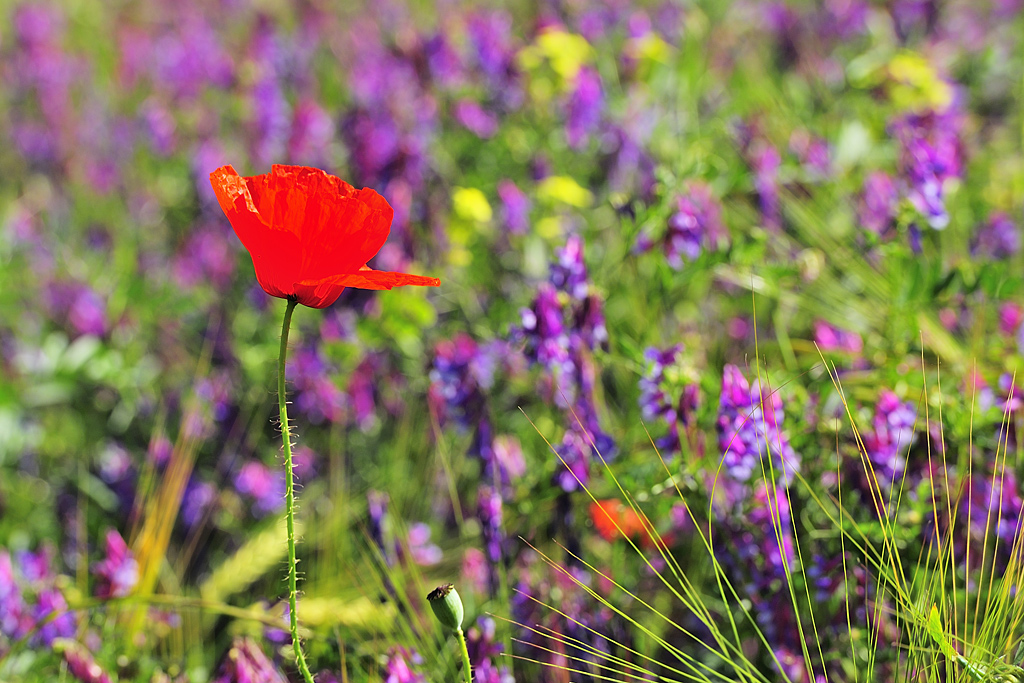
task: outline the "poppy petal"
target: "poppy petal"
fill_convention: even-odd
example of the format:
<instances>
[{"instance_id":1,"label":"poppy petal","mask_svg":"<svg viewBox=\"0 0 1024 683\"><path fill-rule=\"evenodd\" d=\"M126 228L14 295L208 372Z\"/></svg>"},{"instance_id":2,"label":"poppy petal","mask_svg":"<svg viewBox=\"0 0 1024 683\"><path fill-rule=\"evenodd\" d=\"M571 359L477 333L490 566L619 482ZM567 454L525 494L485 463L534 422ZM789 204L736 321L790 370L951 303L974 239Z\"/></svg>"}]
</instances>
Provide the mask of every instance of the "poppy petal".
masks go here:
<instances>
[{"instance_id":1,"label":"poppy petal","mask_svg":"<svg viewBox=\"0 0 1024 683\"><path fill-rule=\"evenodd\" d=\"M211 173L211 184L220 205L238 237L252 258L258 282L269 295L285 298L293 294L291 287L295 279L295 267L298 263L302 249L300 242L294 235L275 229L265 221L257 208L268 200L268 194L260 180L263 176L244 178L238 175L231 165L227 165Z\"/></svg>"},{"instance_id":2,"label":"poppy petal","mask_svg":"<svg viewBox=\"0 0 1024 683\"><path fill-rule=\"evenodd\" d=\"M294 284L295 293L300 303L315 308L322 308L330 305L338 298L345 287L375 290L388 290L398 286L439 286L441 281L437 278L387 271L377 271L365 267L358 272L332 276L319 280L308 280Z\"/></svg>"},{"instance_id":3,"label":"poppy petal","mask_svg":"<svg viewBox=\"0 0 1024 683\"><path fill-rule=\"evenodd\" d=\"M344 181L319 169L299 166L275 165L269 174L241 178L229 164L210 174L211 183L220 204L239 238L252 257L258 281L267 294L283 298L295 297L306 306L322 308L334 302L346 286L369 289L386 289L406 285L439 286L439 279L399 273L373 271L363 265L377 253L387 240L394 211L383 197L370 188L356 189Z\"/></svg>"},{"instance_id":4,"label":"poppy petal","mask_svg":"<svg viewBox=\"0 0 1024 683\"><path fill-rule=\"evenodd\" d=\"M298 166L274 165L268 181L268 189L274 196L273 203L266 206L271 224L283 226L294 234L304 246L301 260L297 269L303 280L318 280L335 274L355 271L375 255L387 240L394 212L385 199L369 187L357 190L347 183L318 169Z\"/></svg>"}]
</instances>

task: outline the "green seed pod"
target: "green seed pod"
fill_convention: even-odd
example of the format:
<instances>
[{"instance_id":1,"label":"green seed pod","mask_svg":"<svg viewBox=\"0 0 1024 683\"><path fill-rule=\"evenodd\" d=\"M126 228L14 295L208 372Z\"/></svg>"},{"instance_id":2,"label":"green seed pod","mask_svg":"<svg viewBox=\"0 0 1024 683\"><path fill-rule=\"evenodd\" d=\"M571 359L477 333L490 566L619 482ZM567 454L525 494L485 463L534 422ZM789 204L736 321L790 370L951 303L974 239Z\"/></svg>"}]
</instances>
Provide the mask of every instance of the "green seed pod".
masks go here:
<instances>
[{"instance_id":1,"label":"green seed pod","mask_svg":"<svg viewBox=\"0 0 1024 683\"><path fill-rule=\"evenodd\" d=\"M436 617L444 626L454 631L460 630L464 617L464 608L460 596L452 583L440 585L430 593L427 598Z\"/></svg>"}]
</instances>

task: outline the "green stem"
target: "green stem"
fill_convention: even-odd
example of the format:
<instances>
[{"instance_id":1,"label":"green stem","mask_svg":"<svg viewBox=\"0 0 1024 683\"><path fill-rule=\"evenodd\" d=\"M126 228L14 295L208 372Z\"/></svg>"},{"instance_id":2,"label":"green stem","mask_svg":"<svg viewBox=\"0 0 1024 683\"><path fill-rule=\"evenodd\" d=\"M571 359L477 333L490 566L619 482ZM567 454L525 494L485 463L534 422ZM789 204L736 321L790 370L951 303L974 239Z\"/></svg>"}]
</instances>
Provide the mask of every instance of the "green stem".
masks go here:
<instances>
[{"instance_id":1,"label":"green stem","mask_svg":"<svg viewBox=\"0 0 1024 683\"><path fill-rule=\"evenodd\" d=\"M298 302L293 299L288 299L282 327L278 369L278 386L280 421L285 461L286 485L286 516L288 551L288 566L290 630L297 667L306 683L315 683L307 665L298 634L297 601L297 575L296 542L294 528L294 517L295 507L293 469L290 433L286 402L285 374L288 338L292 314Z\"/></svg>"},{"instance_id":2,"label":"green stem","mask_svg":"<svg viewBox=\"0 0 1024 683\"><path fill-rule=\"evenodd\" d=\"M457 628L455 632L461 652L463 663L463 669L466 683L472 683L472 676L471 665L468 652L467 645L464 633L461 628Z\"/></svg>"}]
</instances>

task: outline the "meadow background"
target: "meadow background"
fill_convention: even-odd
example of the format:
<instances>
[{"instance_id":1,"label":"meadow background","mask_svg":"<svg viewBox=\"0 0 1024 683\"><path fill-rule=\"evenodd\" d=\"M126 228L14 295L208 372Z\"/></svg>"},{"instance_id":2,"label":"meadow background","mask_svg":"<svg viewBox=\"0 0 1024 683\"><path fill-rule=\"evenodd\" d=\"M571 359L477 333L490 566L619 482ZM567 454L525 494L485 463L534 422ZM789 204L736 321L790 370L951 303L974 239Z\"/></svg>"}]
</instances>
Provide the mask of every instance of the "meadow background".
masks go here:
<instances>
[{"instance_id":1,"label":"meadow background","mask_svg":"<svg viewBox=\"0 0 1024 683\"><path fill-rule=\"evenodd\" d=\"M459 659L423 600L438 583L455 582L465 602L471 659L477 682L987 680L1014 662L1024 611L1013 599L1020 574L1020 373L1024 341L1024 106L1024 14L1021 0L636 1L414 2L73 0L0 4L0 681L296 681L285 629L283 485L275 400L277 347L284 302L265 296L209 185L209 171L230 162L243 176L269 172L272 163L308 164L382 193L396 210L390 238L371 267L441 277L440 289L348 290L329 309L296 311L288 369L302 527L300 616L317 681L456 681Z\"/></svg>"}]
</instances>

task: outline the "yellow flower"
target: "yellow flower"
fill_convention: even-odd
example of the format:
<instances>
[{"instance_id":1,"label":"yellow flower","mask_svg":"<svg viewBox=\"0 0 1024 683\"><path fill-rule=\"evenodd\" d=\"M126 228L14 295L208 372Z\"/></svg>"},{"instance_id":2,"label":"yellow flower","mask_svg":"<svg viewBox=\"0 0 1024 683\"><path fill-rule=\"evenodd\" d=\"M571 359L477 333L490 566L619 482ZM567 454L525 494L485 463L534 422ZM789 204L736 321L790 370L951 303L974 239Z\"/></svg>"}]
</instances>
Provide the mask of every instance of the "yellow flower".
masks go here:
<instances>
[{"instance_id":1,"label":"yellow flower","mask_svg":"<svg viewBox=\"0 0 1024 683\"><path fill-rule=\"evenodd\" d=\"M889 88L891 98L896 106L902 109L912 111L930 110L939 111L945 110L952 103L953 93L952 87L940 77L934 68L922 55L909 51L902 51L890 60L888 66L888 74L891 80Z\"/></svg>"},{"instance_id":2,"label":"yellow flower","mask_svg":"<svg viewBox=\"0 0 1024 683\"><path fill-rule=\"evenodd\" d=\"M474 188L468 188L456 187L452 195L453 208L456 215L463 220L479 223L485 223L490 221L493 215L492 209L486 197L481 190Z\"/></svg>"},{"instance_id":3,"label":"yellow flower","mask_svg":"<svg viewBox=\"0 0 1024 683\"><path fill-rule=\"evenodd\" d=\"M593 201L593 196L591 192L577 183L574 179L568 176L548 176L537 185L537 196L541 201L558 202L578 208L588 207Z\"/></svg>"}]
</instances>

